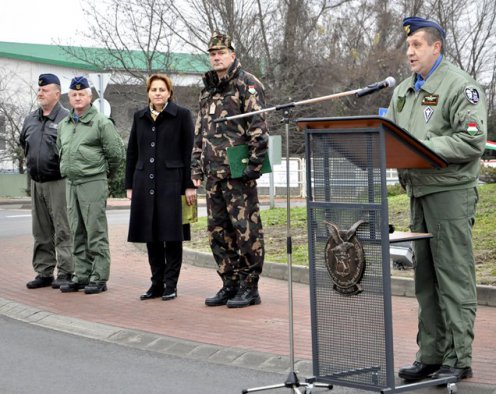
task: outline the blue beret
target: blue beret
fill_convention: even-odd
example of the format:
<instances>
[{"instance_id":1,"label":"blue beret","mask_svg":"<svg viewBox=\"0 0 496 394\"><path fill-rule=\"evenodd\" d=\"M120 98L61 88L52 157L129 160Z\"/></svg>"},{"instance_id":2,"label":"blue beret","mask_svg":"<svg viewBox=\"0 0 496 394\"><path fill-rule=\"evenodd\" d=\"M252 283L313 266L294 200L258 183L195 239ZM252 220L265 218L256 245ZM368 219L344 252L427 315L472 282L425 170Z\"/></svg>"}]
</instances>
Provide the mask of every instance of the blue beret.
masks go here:
<instances>
[{"instance_id":1,"label":"blue beret","mask_svg":"<svg viewBox=\"0 0 496 394\"><path fill-rule=\"evenodd\" d=\"M417 30L421 28L432 27L438 30L443 38L446 38L446 33L444 29L436 22L419 17L408 17L403 20L403 26L407 35L408 36L412 34Z\"/></svg>"},{"instance_id":2,"label":"blue beret","mask_svg":"<svg viewBox=\"0 0 496 394\"><path fill-rule=\"evenodd\" d=\"M59 78L56 75L48 73L46 74L42 74L39 76L38 83L39 86L43 86L51 84L56 84L60 86L60 82Z\"/></svg>"},{"instance_id":3,"label":"blue beret","mask_svg":"<svg viewBox=\"0 0 496 394\"><path fill-rule=\"evenodd\" d=\"M82 90L90 87L89 84L88 80L83 76L77 76L79 77L74 77L71 81L71 83L69 89L74 90Z\"/></svg>"}]
</instances>

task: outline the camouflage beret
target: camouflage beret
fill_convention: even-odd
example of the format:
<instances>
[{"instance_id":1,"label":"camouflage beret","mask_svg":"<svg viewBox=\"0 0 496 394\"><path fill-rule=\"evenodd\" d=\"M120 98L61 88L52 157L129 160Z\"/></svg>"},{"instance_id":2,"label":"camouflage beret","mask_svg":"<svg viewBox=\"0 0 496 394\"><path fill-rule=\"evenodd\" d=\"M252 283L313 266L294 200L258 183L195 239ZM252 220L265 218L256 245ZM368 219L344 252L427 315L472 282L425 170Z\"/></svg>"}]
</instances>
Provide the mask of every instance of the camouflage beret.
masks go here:
<instances>
[{"instance_id":1,"label":"camouflage beret","mask_svg":"<svg viewBox=\"0 0 496 394\"><path fill-rule=\"evenodd\" d=\"M234 50L233 45L232 47L231 37L226 34L221 33L217 31L214 31L210 39L208 46L208 51L209 51L228 48L229 49Z\"/></svg>"}]
</instances>

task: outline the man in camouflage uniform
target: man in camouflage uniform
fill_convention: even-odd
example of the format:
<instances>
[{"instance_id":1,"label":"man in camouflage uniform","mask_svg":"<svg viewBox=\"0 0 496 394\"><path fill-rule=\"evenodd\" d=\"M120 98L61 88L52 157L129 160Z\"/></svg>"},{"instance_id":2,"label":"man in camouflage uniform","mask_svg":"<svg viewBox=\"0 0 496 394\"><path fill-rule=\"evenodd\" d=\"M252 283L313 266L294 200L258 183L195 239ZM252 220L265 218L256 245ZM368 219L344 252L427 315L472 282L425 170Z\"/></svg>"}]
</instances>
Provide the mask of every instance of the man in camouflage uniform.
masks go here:
<instances>
[{"instance_id":1,"label":"man in camouflage uniform","mask_svg":"<svg viewBox=\"0 0 496 394\"><path fill-rule=\"evenodd\" d=\"M259 304L261 300L258 291L258 282L264 259L264 247L263 232L256 186L256 179L260 177L262 164L268 149L268 132L265 117L261 114L214 124L215 119L259 110L264 107L264 87L253 75L243 70L240 63L236 58L230 37L215 31L210 40L208 48L212 70L204 75L204 86L200 98L200 109L196 123L192 163L192 178L196 187L200 186L202 180L206 178L206 184L209 240L212 251L218 265L218 272L223 281L223 285L216 295L205 300L206 306L215 306L226 305L231 308L245 307L251 305ZM249 150L249 162L241 178L231 178L226 148L247 143Z\"/></svg>"},{"instance_id":2,"label":"man in camouflage uniform","mask_svg":"<svg viewBox=\"0 0 496 394\"><path fill-rule=\"evenodd\" d=\"M471 377L472 346L477 299L474 256L472 250L472 229L478 197L476 186L487 134L487 106L483 90L474 79L444 58L445 32L437 23L416 17L408 17L402 22L407 34L407 56L413 75L401 83L395 90L386 115L448 161L447 167L442 169L409 169L398 172L410 198L411 231L432 233L433 239L416 241L414 247L417 263L415 273L415 291L419 306L419 320L417 340L419 348L415 362L398 370L402 379L413 381L429 377L440 378L455 376L457 380Z\"/></svg>"}]
</instances>

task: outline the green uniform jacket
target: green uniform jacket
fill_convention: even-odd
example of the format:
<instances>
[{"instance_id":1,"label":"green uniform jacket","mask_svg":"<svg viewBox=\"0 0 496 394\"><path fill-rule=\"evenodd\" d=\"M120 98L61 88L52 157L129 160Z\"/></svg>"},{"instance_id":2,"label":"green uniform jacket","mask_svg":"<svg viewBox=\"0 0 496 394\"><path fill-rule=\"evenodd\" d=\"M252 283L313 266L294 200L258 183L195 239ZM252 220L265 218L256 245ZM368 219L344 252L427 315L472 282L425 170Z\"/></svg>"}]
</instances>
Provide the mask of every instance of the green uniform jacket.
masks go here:
<instances>
[{"instance_id":1,"label":"green uniform jacket","mask_svg":"<svg viewBox=\"0 0 496 394\"><path fill-rule=\"evenodd\" d=\"M480 169L480 158L484 150L487 136L487 106L484 91L476 81L465 72L443 59L438 68L432 73L418 92L414 91L415 75L405 80L395 89L387 113L387 117L409 132L431 149L448 161L449 165L443 169L411 169L399 171L401 184L405 185L409 196L419 197L436 192L475 187Z\"/></svg>"},{"instance_id":2,"label":"green uniform jacket","mask_svg":"<svg viewBox=\"0 0 496 394\"><path fill-rule=\"evenodd\" d=\"M124 156L123 143L111 120L99 113L95 107L91 106L80 118L77 124L73 119L74 110L71 110L70 114L59 123L57 145L60 151L60 168L62 175L74 184L81 184L89 181L106 179L115 175Z\"/></svg>"}]
</instances>

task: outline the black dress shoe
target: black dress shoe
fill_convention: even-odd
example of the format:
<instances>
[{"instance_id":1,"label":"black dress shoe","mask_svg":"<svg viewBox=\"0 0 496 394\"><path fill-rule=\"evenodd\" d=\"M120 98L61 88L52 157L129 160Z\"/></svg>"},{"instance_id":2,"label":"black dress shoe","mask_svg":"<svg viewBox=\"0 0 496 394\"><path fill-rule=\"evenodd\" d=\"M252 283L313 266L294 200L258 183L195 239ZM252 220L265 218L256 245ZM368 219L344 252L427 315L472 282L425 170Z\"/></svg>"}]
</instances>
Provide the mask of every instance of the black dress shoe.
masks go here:
<instances>
[{"instance_id":1,"label":"black dress shoe","mask_svg":"<svg viewBox=\"0 0 496 394\"><path fill-rule=\"evenodd\" d=\"M163 288L158 288L153 286L144 293L145 294L140 295L140 300L147 300L161 297L163 293Z\"/></svg>"},{"instance_id":2,"label":"black dress shoe","mask_svg":"<svg viewBox=\"0 0 496 394\"><path fill-rule=\"evenodd\" d=\"M411 365L405 366L400 369L398 375L401 378L405 380L414 381L424 379L430 377L434 373L440 369L441 365L439 364L425 364L421 362L416 361Z\"/></svg>"},{"instance_id":3,"label":"black dress shoe","mask_svg":"<svg viewBox=\"0 0 496 394\"><path fill-rule=\"evenodd\" d=\"M166 287L164 291L162 296L162 300L166 301L174 299L177 297L177 289L168 287Z\"/></svg>"},{"instance_id":4,"label":"black dress shoe","mask_svg":"<svg viewBox=\"0 0 496 394\"><path fill-rule=\"evenodd\" d=\"M37 275L34 280L30 281L26 285L28 289L33 289L52 286L51 285L54 279L53 276L44 277L40 275Z\"/></svg>"},{"instance_id":5,"label":"black dress shoe","mask_svg":"<svg viewBox=\"0 0 496 394\"><path fill-rule=\"evenodd\" d=\"M447 366L443 365L439 370L432 375L432 379L439 379L446 378L454 376L457 383L463 379L470 378L474 375L473 374L471 367L459 368Z\"/></svg>"},{"instance_id":6,"label":"black dress shoe","mask_svg":"<svg viewBox=\"0 0 496 394\"><path fill-rule=\"evenodd\" d=\"M70 282L60 285L60 291L64 293L72 292L76 292L81 289L85 288L86 284L70 281Z\"/></svg>"},{"instance_id":7,"label":"black dress shoe","mask_svg":"<svg viewBox=\"0 0 496 394\"><path fill-rule=\"evenodd\" d=\"M85 285L84 290L85 294L98 294L107 290L106 282L91 282L86 286Z\"/></svg>"}]
</instances>

